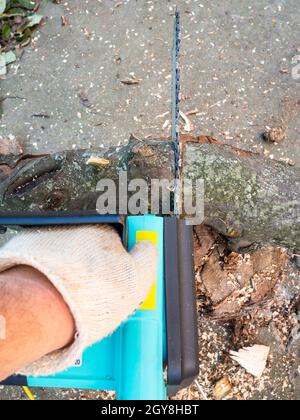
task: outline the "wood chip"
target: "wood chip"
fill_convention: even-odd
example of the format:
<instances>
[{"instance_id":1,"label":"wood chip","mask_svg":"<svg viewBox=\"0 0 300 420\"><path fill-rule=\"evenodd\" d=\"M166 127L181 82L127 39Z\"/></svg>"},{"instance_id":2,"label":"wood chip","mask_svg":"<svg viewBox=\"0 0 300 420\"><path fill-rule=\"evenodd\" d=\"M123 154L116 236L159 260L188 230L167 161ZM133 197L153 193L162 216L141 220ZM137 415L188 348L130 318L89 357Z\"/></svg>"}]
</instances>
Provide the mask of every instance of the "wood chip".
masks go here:
<instances>
[{"instance_id":1,"label":"wood chip","mask_svg":"<svg viewBox=\"0 0 300 420\"><path fill-rule=\"evenodd\" d=\"M163 118L168 115L169 115L169 111L168 111L164 113L156 116L155 119L158 119Z\"/></svg>"},{"instance_id":2,"label":"wood chip","mask_svg":"<svg viewBox=\"0 0 300 420\"><path fill-rule=\"evenodd\" d=\"M194 129L194 127L192 123L189 119L186 114L185 114L181 111L180 110L180 115L182 119L183 119L185 123L184 128L183 128L185 132L192 132Z\"/></svg>"},{"instance_id":3,"label":"wood chip","mask_svg":"<svg viewBox=\"0 0 300 420\"><path fill-rule=\"evenodd\" d=\"M185 113L186 117L187 116L195 115L199 113L199 111L196 107L196 109L191 110Z\"/></svg>"},{"instance_id":4,"label":"wood chip","mask_svg":"<svg viewBox=\"0 0 300 420\"><path fill-rule=\"evenodd\" d=\"M120 80L121 83L125 85L139 85L142 80L137 78L137 77L132 75L132 76L129 77L124 79Z\"/></svg>"},{"instance_id":5,"label":"wood chip","mask_svg":"<svg viewBox=\"0 0 300 420\"><path fill-rule=\"evenodd\" d=\"M104 158L96 157L94 156L92 156L88 159L87 164L87 165L96 166L94 167L99 167L108 166L110 163L110 161Z\"/></svg>"},{"instance_id":6,"label":"wood chip","mask_svg":"<svg viewBox=\"0 0 300 420\"><path fill-rule=\"evenodd\" d=\"M163 129L169 128L167 127L170 125L170 121L168 120L166 120L163 125L162 128Z\"/></svg>"},{"instance_id":7,"label":"wood chip","mask_svg":"<svg viewBox=\"0 0 300 420\"><path fill-rule=\"evenodd\" d=\"M228 396L232 391L232 386L228 378L226 377L218 381L214 387L213 393L216 400L222 400Z\"/></svg>"},{"instance_id":8,"label":"wood chip","mask_svg":"<svg viewBox=\"0 0 300 420\"><path fill-rule=\"evenodd\" d=\"M63 26L67 26L69 24L68 19L66 16L61 16L62 27Z\"/></svg>"},{"instance_id":9,"label":"wood chip","mask_svg":"<svg viewBox=\"0 0 300 420\"><path fill-rule=\"evenodd\" d=\"M245 369L250 374L257 378L261 378L265 370L270 351L270 347L259 345L254 345L253 347L249 347L241 349L237 352L231 350L230 355L231 359L235 361Z\"/></svg>"}]
</instances>

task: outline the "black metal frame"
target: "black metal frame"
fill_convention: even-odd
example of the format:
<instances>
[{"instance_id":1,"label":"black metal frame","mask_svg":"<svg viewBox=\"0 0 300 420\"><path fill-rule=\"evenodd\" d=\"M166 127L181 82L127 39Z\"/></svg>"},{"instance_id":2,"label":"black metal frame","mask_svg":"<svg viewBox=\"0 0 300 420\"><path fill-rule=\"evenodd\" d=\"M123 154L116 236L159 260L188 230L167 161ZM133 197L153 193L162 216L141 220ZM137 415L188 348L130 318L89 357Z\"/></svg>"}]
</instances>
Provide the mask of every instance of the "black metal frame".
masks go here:
<instances>
[{"instance_id":1,"label":"black metal frame","mask_svg":"<svg viewBox=\"0 0 300 420\"><path fill-rule=\"evenodd\" d=\"M165 218L165 274L166 296L167 331L168 347L168 381L168 394L173 395L183 388L190 385L198 375L199 371L199 356L195 282L194 259L193 232L192 226L188 226L185 221L177 218Z\"/></svg>"}]
</instances>

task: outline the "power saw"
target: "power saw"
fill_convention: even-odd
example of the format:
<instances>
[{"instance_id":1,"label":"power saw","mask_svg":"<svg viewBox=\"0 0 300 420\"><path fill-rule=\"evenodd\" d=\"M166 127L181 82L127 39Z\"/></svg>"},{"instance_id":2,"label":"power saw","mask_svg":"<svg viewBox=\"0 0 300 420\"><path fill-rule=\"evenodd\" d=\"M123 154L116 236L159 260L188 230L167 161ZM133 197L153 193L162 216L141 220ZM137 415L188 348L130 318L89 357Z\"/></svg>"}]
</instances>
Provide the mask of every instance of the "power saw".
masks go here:
<instances>
[{"instance_id":1,"label":"power saw","mask_svg":"<svg viewBox=\"0 0 300 420\"><path fill-rule=\"evenodd\" d=\"M78 360L74 360L74 366L64 372L48 377L25 377L15 375L4 382L8 385L15 385L45 387L100 389L116 391L118 400L161 400L192 383L198 372L198 348L193 241L193 231L180 216L180 193L181 151L179 126L180 88L180 14L176 10L175 17L172 56L172 140L174 148L176 180L174 190L174 216L162 217L151 215L132 216L116 215L101 215L95 213L62 212L33 214L29 211L21 214L5 214L0 216L0 226L4 229L14 226L25 228L30 227L75 225L86 224L114 224L122 236L124 244L129 250L137 241L150 240L157 246L159 255L159 265L155 283L147 299L135 314L122 325L110 336L88 349Z\"/></svg>"}]
</instances>

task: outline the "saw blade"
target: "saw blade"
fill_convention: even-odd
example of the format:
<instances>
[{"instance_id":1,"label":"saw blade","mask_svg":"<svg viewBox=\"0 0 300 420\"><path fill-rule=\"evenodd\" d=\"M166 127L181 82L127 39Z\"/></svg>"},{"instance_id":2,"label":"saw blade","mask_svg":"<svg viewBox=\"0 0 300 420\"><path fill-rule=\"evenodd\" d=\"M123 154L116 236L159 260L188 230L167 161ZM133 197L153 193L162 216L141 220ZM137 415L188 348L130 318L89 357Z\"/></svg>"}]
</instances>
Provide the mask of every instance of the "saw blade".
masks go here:
<instances>
[{"instance_id":1,"label":"saw blade","mask_svg":"<svg viewBox=\"0 0 300 420\"><path fill-rule=\"evenodd\" d=\"M180 197L179 190L179 186L181 166L181 157L180 134L179 129L180 107L180 50L181 38L180 17L180 13L176 10L175 14L174 31L173 47L172 56L172 140L174 145L175 157L175 176L176 180L174 194L174 212L176 216L179 216L179 201Z\"/></svg>"}]
</instances>

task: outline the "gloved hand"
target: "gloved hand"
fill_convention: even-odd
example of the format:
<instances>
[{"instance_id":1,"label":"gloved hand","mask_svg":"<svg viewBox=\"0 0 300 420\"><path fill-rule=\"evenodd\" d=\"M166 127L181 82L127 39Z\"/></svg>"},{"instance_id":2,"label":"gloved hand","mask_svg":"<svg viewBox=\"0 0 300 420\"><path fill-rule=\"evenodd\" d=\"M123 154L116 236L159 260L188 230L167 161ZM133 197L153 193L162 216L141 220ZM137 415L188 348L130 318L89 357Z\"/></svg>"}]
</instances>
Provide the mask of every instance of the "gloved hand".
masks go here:
<instances>
[{"instance_id":1,"label":"gloved hand","mask_svg":"<svg viewBox=\"0 0 300 420\"><path fill-rule=\"evenodd\" d=\"M56 373L70 367L86 348L110 334L137 309L146 298L156 276L157 266L157 251L155 245L149 242L139 242L130 253L125 250L118 234L113 228L107 225L87 226L78 227L52 228L37 230L27 230L11 239L0 251L0 272L4 271L17 265L24 265L31 266L45 275L59 291L72 312L76 326L76 334L73 344L69 347L45 356L20 372L25 375L42 376Z\"/></svg>"}]
</instances>

